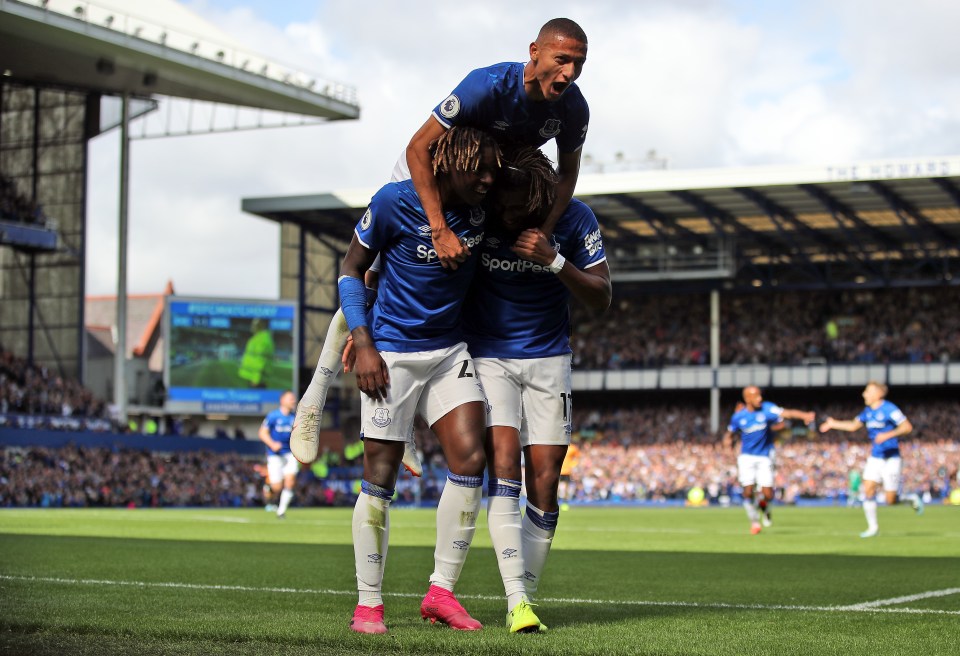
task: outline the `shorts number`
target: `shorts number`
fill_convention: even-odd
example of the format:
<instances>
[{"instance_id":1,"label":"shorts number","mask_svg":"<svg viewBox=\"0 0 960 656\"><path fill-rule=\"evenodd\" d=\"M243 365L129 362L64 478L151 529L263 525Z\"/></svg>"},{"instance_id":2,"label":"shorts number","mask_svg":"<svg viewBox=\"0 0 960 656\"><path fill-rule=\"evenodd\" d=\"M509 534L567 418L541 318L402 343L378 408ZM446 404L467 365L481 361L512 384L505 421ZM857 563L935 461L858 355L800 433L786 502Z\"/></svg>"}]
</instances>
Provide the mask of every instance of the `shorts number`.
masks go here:
<instances>
[{"instance_id":1,"label":"shorts number","mask_svg":"<svg viewBox=\"0 0 960 656\"><path fill-rule=\"evenodd\" d=\"M463 361L461 369L458 375L458 378L474 377L473 373L467 371L469 365L471 361L466 360Z\"/></svg>"}]
</instances>

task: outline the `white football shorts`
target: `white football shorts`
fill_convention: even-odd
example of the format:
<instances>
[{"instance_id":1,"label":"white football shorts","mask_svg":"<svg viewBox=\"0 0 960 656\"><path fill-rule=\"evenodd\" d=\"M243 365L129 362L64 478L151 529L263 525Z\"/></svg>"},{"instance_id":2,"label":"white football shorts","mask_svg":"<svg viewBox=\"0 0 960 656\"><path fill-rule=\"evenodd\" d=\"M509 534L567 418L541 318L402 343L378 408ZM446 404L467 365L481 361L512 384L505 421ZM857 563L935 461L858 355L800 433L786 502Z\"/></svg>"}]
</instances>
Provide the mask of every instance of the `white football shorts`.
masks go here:
<instances>
[{"instance_id":1,"label":"white football shorts","mask_svg":"<svg viewBox=\"0 0 960 656\"><path fill-rule=\"evenodd\" d=\"M768 456L745 454L738 455L738 465L739 481L742 486L756 485L762 488L772 488L774 484L774 467L772 457Z\"/></svg>"},{"instance_id":2,"label":"white football shorts","mask_svg":"<svg viewBox=\"0 0 960 656\"><path fill-rule=\"evenodd\" d=\"M870 481L882 485L884 492L897 492L899 488L902 464L901 458L897 456L884 459L879 457L869 456L863 474L863 480Z\"/></svg>"},{"instance_id":3,"label":"white football shorts","mask_svg":"<svg viewBox=\"0 0 960 656\"><path fill-rule=\"evenodd\" d=\"M476 358L474 362L488 399L487 426L508 426L519 430L521 445L525 447L532 444L555 445L569 445L571 440L572 422L572 404L571 353L558 356L526 359L486 358Z\"/></svg>"},{"instance_id":4,"label":"white football shorts","mask_svg":"<svg viewBox=\"0 0 960 656\"><path fill-rule=\"evenodd\" d=\"M271 454L267 456L268 479L271 485L276 485L282 483L285 476L298 474L299 468L299 463L291 452L284 454Z\"/></svg>"},{"instance_id":5,"label":"white football shorts","mask_svg":"<svg viewBox=\"0 0 960 656\"><path fill-rule=\"evenodd\" d=\"M413 432L415 418L419 413L430 427L449 412L462 404L474 401L486 402L486 396L465 343L462 342L449 348L411 353L381 352L380 354L387 366L390 380L386 399L376 400L361 394L361 428L363 436L385 440L408 441Z\"/></svg>"}]
</instances>

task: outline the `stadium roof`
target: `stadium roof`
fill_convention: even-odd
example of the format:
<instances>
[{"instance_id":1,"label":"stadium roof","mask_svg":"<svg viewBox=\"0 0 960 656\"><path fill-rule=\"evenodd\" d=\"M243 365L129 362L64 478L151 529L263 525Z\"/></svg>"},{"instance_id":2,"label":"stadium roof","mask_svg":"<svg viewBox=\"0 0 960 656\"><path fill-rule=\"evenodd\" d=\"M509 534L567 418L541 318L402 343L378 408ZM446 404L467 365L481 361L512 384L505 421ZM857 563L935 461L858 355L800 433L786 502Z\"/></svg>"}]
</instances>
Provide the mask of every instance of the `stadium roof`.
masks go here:
<instances>
[{"instance_id":1,"label":"stadium roof","mask_svg":"<svg viewBox=\"0 0 960 656\"><path fill-rule=\"evenodd\" d=\"M598 216L615 281L693 280L747 277L756 286L778 281L819 286L843 281L891 283L903 277L950 281L960 259L960 156L852 162L838 165L642 171L581 175L575 196L589 205ZM242 210L268 219L299 224L312 233L347 240L375 188L301 196L243 199Z\"/></svg>"},{"instance_id":2,"label":"stadium roof","mask_svg":"<svg viewBox=\"0 0 960 656\"><path fill-rule=\"evenodd\" d=\"M78 2L65 0L0 0L0 59L3 75L16 80L100 91L107 94L164 95L330 119L356 119L360 114L354 88L318 79L248 51L224 33L174 0L99 0Z\"/></svg>"}]
</instances>

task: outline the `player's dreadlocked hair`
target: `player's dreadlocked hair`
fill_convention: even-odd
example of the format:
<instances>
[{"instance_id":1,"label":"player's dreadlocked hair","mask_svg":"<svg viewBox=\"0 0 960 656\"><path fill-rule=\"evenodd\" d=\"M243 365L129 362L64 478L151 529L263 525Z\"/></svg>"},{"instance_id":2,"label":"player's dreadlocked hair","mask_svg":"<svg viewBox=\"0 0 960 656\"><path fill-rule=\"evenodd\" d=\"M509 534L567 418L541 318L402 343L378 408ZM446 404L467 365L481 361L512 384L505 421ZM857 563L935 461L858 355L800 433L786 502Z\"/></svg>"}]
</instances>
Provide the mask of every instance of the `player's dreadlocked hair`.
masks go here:
<instances>
[{"instance_id":1,"label":"player's dreadlocked hair","mask_svg":"<svg viewBox=\"0 0 960 656\"><path fill-rule=\"evenodd\" d=\"M481 155L484 148L491 147L495 150L498 166L501 160L501 151L494 138L485 132L474 128L456 126L449 129L438 139L430 144L434 175L441 172L448 173L456 171L476 171L479 167Z\"/></svg>"},{"instance_id":2,"label":"player's dreadlocked hair","mask_svg":"<svg viewBox=\"0 0 960 656\"><path fill-rule=\"evenodd\" d=\"M556 196L556 188L559 178L549 158L538 149L530 146L520 145L504 148L503 165L498 183L509 189L524 187L528 188L528 195L526 209L532 215L544 217L554 203Z\"/></svg>"}]
</instances>

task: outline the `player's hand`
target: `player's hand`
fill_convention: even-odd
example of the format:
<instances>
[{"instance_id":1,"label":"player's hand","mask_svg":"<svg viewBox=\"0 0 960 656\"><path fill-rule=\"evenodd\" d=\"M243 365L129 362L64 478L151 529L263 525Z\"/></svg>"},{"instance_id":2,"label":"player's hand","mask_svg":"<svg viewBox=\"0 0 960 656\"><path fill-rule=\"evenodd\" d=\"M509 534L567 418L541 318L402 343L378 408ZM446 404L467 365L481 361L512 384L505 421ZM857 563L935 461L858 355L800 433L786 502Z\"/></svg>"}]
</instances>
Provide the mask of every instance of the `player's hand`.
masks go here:
<instances>
[{"instance_id":1,"label":"player's hand","mask_svg":"<svg viewBox=\"0 0 960 656\"><path fill-rule=\"evenodd\" d=\"M352 371L355 363L356 355L353 346L352 335L347 338L344 350L341 357L341 361L344 373L348 373Z\"/></svg>"},{"instance_id":2,"label":"player's hand","mask_svg":"<svg viewBox=\"0 0 960 656\"><path fill-rule=\"evenodd\" d=\"M459 264L465 261L470 255L470 251L446 225L439 227L431 227L431 234L434 249L441 264L444 268L457 269Z\"/></svg>"},{"instance_id":3,"label":"player's hand","mask_svg":"<svg viewBox=\"0 0 960 656\"><path fill-rule=\"evenodd\" d=\"M520 234L511 249L519 256L524 259L546 266L550 265L556 257L556 252L547 236L540 229L532 228L524 231Z\"/></svg>"},{"instance_id":4,"label":"player's hand","mask_svg":"<svg viewBox=\"0 0 960 656\"><path fill-rule=\"evenodd\" d=\"M829 417L820 425L819 430L821 433L825 433L833 428L833 421L834 421L832 417Z\"/></svg>"},{"instance_id":5,"label":"player's hand","mask_svg":"<svg viewBox=\"0 0 960 656\"><path fill-rule=\"evenodd\" d=\"M387 393L387 387L389 383L389 376L387 366L374 346L371 344L363 346L354 345L355 354L355 364L354 369L357 379L358 388L366 395L376 400L386 399Z\"/></svg>"}]
</instances>

